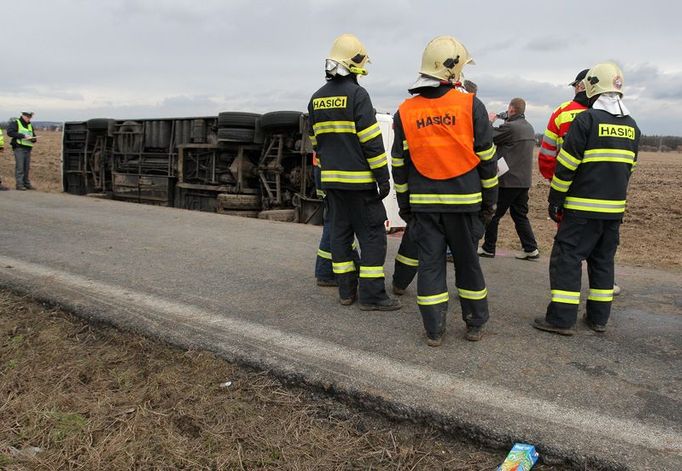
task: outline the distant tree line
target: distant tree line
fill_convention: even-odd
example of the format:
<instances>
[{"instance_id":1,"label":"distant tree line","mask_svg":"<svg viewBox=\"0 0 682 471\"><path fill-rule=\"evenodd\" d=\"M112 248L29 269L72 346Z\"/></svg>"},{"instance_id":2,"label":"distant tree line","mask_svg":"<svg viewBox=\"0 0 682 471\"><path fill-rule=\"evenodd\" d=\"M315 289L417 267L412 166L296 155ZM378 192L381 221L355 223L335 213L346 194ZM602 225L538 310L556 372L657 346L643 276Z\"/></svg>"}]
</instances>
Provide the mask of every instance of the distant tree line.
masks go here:
<instances>
[{"instance_id":1,"label":"distant tree line","mask_svg":"<svg viewBox=\"0 0 682 471\"><path fill-rule=\"evenodd\" d=\"M668 152L675 151L682 152L682 137L678 136L643 135L640 140L639 151L655 152ZM542 134L536 134L536 146L540 147L543 136Z\"/></svg>"}]
</instances>

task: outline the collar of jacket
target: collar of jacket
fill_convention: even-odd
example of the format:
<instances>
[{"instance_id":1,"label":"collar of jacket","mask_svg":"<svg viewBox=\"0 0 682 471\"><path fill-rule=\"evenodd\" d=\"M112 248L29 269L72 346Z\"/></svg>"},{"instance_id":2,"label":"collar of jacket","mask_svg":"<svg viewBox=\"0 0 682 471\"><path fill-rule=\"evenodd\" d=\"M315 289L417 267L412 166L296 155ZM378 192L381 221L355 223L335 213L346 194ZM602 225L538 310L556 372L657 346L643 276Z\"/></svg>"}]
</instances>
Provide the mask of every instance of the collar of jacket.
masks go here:
<instances>
[{"instance_id":1,"label":"collar of jacket","mask_svg":"<svg viewBox=\"0 0 682 471\"><path fill-rule=\"evenodd\" d=\"M572 100L586 107L588 107L588 105L589 101L585 91L582 91L575 95L574 99Z\"/></svg>"},{"instance_id":2,"label":"collar of jacket","mask_svg":"<svg viewBox=\"0 0 682 471\"><path fill-rule=\"evenodd\" d=\"M510 117L506 120L506 122L513 121L520 119L525 119L525 114L521 113L520 114L516 114Z\"/></svg>"},{"instance_id":3,"label":"collar of jacket","mask_svg":"<svg viewBox=\"0 0 682 471\"><path fill-rule=\"evenodd\" d=\"M418 94L426 98L439 98L446 94L449 91L454 88L454 85L450 83L442 83L437 87L433 87L429 86L408 90L412 94Z\"/></svg>"}]
</instances>

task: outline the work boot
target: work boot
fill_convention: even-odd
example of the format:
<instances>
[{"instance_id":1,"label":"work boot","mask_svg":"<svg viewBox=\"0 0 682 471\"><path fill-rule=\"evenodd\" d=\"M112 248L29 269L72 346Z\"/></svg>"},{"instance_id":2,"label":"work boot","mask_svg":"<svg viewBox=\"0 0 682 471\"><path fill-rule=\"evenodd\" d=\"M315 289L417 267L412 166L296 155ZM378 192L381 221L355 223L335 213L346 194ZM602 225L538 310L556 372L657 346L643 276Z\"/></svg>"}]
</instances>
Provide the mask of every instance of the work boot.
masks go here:
<instances>
[{"instance_id":1,"label":"work boot","mask_svg":"<svg viewBox=\"0 0 682 471\"><path fill-rule=\"evenodd\" d=\"M595 332L600 333L604 333L606 330L606 325L596 323L591 320L586 316L583 319L588 328L589 328Z\"/></svg>"},{"instance_id":2,"label":"work boot","mask_svg":"<svg viewBox=\"0 0 682 471\"><path fill-rule=\"evenodd\" d=\"M24 186L26 190L36 190L36 187L29 183L27 184L24 185Z\"/></svg>"},{"instance_id":3,"label":"work boot","mask_svg":"<svg viewBox=\"0 0 682 471\"><path fill-rule=\"evenodd\" d=\"M27 189L22 185L17 185L16 188L16 190L21 191L26 191Z\"/></svg>"},{"instance_id":4,"label":"work boot","mask_svg":"<svg viewBox=\"0 0 682 471\"><path fill-rule=\"evenodd\" d=\"M540 254L538 249L534 249L534 250L529 252L525 251L516 254L515 257L516 259L525 260L534 260L539 259Z\"/></svg>"},{"instance_id":5,"label":"work boot","mask_svg":"<svg viewBox=\"0 0 682 471\"><path fill-rule=\"evenodd\" d=\"M327 279L317 278L316 281L317 286L324 287L336 287L338 286L338 282L334 279Z\"/></svg>"},{"instance_id":6,"label":"work boot","mask_svg":"<svg viewBox=\"0 0 682 471\"><path fill-rule=\"evenodd\" d=\"M426 335L427 338L426 342L428 346L433 347L437 347L441 346L443 337L443 333L435 334L434 334L427 332Z\"/></svg>"},{"instance_id":7,"label":"work boot","mask_svg":"<svg viewBox=\"0 0 682 471\"><path fill-rule=\"evenodd\" d=\"M393 284L392 289L393 293L396 295L401 296L405 293L406 289L407 288L401 288Z\"/></svg>"},{"instance_id":8,"label":"work boot","mask_svg":"<svg viewBox=\"0 0 682 471\"><path fill-rule=\"evenodd\" d=\"M575 334L575 328L562 328L554 325L546 321L545 317L536 317L532 325L536 329L548 332L566 336L571 336Z\"/></svg>"},{"instance_id":9,"label":"work boot","mask_svg":"<svg viewBox=\"0 0 682 471\"><path fill-rule=\"evenodd\" d=\"M349 298L340 298L339 301L341 305L348 306L352 305L357 299L357 295L354 295Z\"/></svg>"},{"instance_id":10,"label":"work boot","mask_svg":"<svg viewBox=\"0 0 682 471\"><path fill-rule=\"evenodd\" d=\"M466 330L465 339L473 342L480 341L483 335L483 326L478 326L468 325Z\"/></svg>"},{"instance_id":11,"label":"work boot","mask_svg":"<svg viewBox=\"0 0 682 471\"><path fill-rule=\"evenodd\" d=\"M362 303L359 304L360 309L364 311L392 311L401 309L402 306L400 301L395 298L389 298L373 303L368 304Z\"/></svg>"},{"instance_id":12,"label":"work boot","mask_svg":"<svg viewBox=\"0 0 682 471\"><path fill-rule=\"evenodd\" d=\"M495 253L493 252L489 252L481 247L480 246L477 250L477 254L481 257L488 258L493 258L495 257Z\"/></svg>"}]
</instances>

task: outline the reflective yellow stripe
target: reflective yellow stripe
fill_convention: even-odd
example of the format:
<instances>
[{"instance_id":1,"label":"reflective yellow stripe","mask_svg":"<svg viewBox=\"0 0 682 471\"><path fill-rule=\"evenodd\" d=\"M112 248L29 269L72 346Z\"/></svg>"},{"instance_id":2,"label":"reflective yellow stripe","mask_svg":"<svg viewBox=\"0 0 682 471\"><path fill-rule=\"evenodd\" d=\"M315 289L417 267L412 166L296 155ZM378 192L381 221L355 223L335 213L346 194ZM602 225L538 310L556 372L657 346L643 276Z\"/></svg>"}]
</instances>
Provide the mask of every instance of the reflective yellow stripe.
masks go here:
<instances>
[{"instance_id":1,"label":"reflective yellow stripe","mask_svg":"<svg viewBox=\"0 0 682 471\"><path fill-rule=\"evenodd\" d=\"M580 300L580 292L574 292L558 290L551 290L551 301L554 302L568 304L579 304Z\"/></svg>"},{"instance_id":2,"label":"reflective yellow stripe","mask_svg":"<svg viewBox=\"0 0 682 471\"><path fill-rule=\"evenodd\" d=\"M407 257L398 253L396 256L396 261L397 261L405 265L413 267L418 267L419 263L418 264L418 260Z\"/></svg>"},{"instance_id":3,"label":"reflective yellow stripe","mask_svg":"<svg viewBox=\"0 0 682 471\"><path fill-rule=\"evenodd\" d=\"M360 271L359 278L384 278L384 270L383 266L360 266Z\"/></svg>"},{"instance_id":4,"label":"reflective yellow stripe","mask_svg":"<svg viewBox=\"0 0 682 471\"><path fill-rule=\"evenodd\" d=\"M481 179L481 184L483 188L488 189L493 188L498 185L499 181L498 177L496 176L490 179L482 180Z\"/></svg>"},{"instance_id":5,"label":"reflective yellow stripe","mask_svg":"<svg viewBox=\"0 0 682 471\"><path fill-rule=\"evenodd\" d=\"M403 151L408 150L408 142L407 140L403 140Z\"/></svg>"},{"instance_id":6,"label":"reflective yellow stripe","mask_svg":"<svg viewBox=\"0 0 682 471\"><path fill-rule=\"evenodd\" d=\"M462 298L472 300L481 300L486 298L488 293L486 287L482 290L478 291L474 291L457 288L459 297Z\"/></svg>"},{"instance_id":7,"label":"reflective yellow stripe","mask_svg":"<svg viewBox=\"0 0 682 471\"><path fill-rule=\"evenodd\" d=\"M446 292L434 295L426 296L417 296L417 304L426 306L438 304L448 302L449 296L447 290Z\"/></svg>"},{"instance_id":8,"label":"reflective yellow stripe","mask_svg":"<svg viewBox=\"0 0 682 471\"><path fill-rule=\"evenodd\" d=\"M376 182L371 171L349 171L327 170L322 170L321 175L321 181L324 182L353 183L371 183Z\"/></svg>"},{"instance_id":9,"label":"reflective yellow stripe","mask_svg":"<svg viewBox=\"0 0 682 471\"><path fill-rule=\"evenodd\" d=\"M557 126L559 129L563 123L572 122L577 114L584 110L568 110L559 114L555 119L555 123Z\"/></svg>"},{"instance_id":10,"label":"reflective yellow stripe","mask_svg":"<svg viewBox=\"0 0 682 471\"><path fill-rule=\"evenodd\" d=\"M356 133L354 121L326 121L313 124L313 129L316 136L321 134L328 133Z\"/></svg>"},{"instance_id":11,"label":"reflective yellow stripe","mask_svg":"<svg viewBox=\"0 0 682 471\"><path fill-rule=\"evenodd\" d=\"M613 301L614 293L614 289L590 289L589 291L588 300L594 301L605 302L609 302Z\"/></svg>"},{"instance_id":12,"label":"reflective yellow stripe","mask_svg":"<svg viewBox=\"0 0 682 471\"><path fill-rule=\"evenodd\" d=\"M559 136L553 132L546 128L543 138L544 141L553 146L556 146L559 138Z\"/></svg>"},{"instance_id":13,"label":"reflective yellow stripe","mask_svg":"<svg viewBox=\"0 0 682 471\"><path fill-rule=\"evenodd\" d=\"M476 153L479 157L481 161L486 161L492 159L492 158L495 154L496 149L495 145L493 145L488 149L483 151L477 152Z\"/></svg>"},{"instance_id":14,"label":"reflective yellow stripe","mask_svg":"<svg viewBox=\"0 0 682 471\"><path fill-rule=\"evenodd\" d=\"M386 165L387 165L387 157L385 152L375 157L369 158L367 160L371 169L375 169L380 168Z\"/></svg>"},{"instance_id":15,"label":"reflective yellow stripe","mask_svg":"<svg viewBox=\"0 0 682 471\"><path fill-rule=\"evenodd\" d=\"M634 172L635 168L637 167L638 163L637 161L634 161L631 168L631 172Z\"/></svg>"},{"instance_id":16,"label":"reflective yellow stripe","mask_svg":"<svg viewBox=\"0 0 682 471\"><path fill-rule=\"evenodd\" d=\"M557 162L561 164L565 167L572 171L577 169L580 164L580 160L579 160L571 155L562 148L557 158Z\"/></svg>"},{"instance_id":17,"label":"reflective yellow stripe","mask_svg":"<svg viewBox=\"0 0 682 471\"><path fill-rule=\"evenodd\" d=\"M633 164L635 156L635 153L631 151L618 149L592 149L585 151L582 163L599 162L615 162L620 163Z\"/></svg>"},{"instance_id":18,"label":"reflective yellow stripe","mask_svg":"<svg viewBox=\"0 0 682 471\"><path fill-rule=\"evenodd\" d=\"M408 184L406 183L404 184L395 184L394 186L397 193L406 193L408 190Z\"/></svg>"},{"instance_id":19,"label":"reflective yellow stripe","mask_svg":"<svg viewBox=\"0 0 682 471\"><path fill-rule=\"evenodd\" d=\"M607 200L573 197L570 196L565 199L564 208L574 210L595 212L608 213L624 213L626 205L626 200Z\"/></svg>"},{"instance_id":20,"label":"reflective yellow stripe","mask_svg":"<svg viewBox=\"0 0 682 471\"><path fill-rule=\"evenodd\" d=\"M333 272L336 274L341 274L348 273L356 271L355 264L352 260L347 262L333 262L332 264Z\"/></svg>"},{"instance_id":21,"label":"reflective yellow stripe","mask_svg":"<svg viewBox=\"0 0 682 471\"><path fill-rule=\"evenodd\" d=\"M374 123L374 124L358 132L357 135L360 143L364 143L382 134L378 123Z\"/></svg>"},{"instance_id":22,"label":"reflective yellow stripe","mask_svg":"<svg viewBox=\"0 0 682 471\"><path fill-rule=\"evenodd\" d=\"M560 179L555 175L554 175L552 180L551 183L551 188L552 188L560 192L567 192L571 185L572 181L568 181Z\"/></svg>"},{"instance_id":23,"label":"reflective yellow stripe","mask_svg":"<svg viewBox=\"0 0 682 471\"><path fill-rule=\"evenodd\" d=\"M310 139L312 145L315 146L317 145L317 141L315 135L309 135L309 139Z\"/></svg>"},{"instance_id":24,"label":"reflective yellow stripe","mask_svg":"<svg viewBox=\"0 0 682 471\"><path fill-rule=\"evenodd\" d=\"M391 161L392 167L403 167L404 165L404 160L405 159L401 158L392 157L392 163Z\"/></svg>"},{"instance_id":25,"label":"reflective yellow stripe","mask_svg":"<svg viewBox=\"0 0 682 471\"><path fill-rule=\"evenodd\" d=\"M319 257L330 260L332 259L332 255L331 252L328 252L321 249L318 249L317 254Z\"/></svg>"},{"instance_id":26,"label":"reflective yellow stripe","mask_svg":"<svg viewBox=\"0 0 682 471\"><path fill-rule=\"evenodd\" d=\"M412 193L409 200L411 204L436 204L459 205L471 205L479 203L482 201L482 193L478 192L479 193L467 194L416 194Z\"/></svg>"}]
</instances>

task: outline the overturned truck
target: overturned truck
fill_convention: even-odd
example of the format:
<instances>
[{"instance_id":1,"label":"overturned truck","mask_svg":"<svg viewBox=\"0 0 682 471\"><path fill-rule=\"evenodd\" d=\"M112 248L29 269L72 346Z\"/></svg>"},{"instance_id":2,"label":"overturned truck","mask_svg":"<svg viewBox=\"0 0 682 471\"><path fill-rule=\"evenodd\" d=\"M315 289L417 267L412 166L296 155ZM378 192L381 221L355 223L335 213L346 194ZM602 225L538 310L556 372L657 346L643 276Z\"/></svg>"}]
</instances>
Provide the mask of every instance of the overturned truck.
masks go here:
<instances>
[{"instance_id":1,"label":"overturned truck","mask_svg":"<svg viewBox=\"0 0 682 471\"><path fill-rule=\"evenodd\" d=\"M70 194L108 197L118 200L243 216L322 225L324 207L315 192L312 167L312 146L307 134L307 115L296 111L276 111L263 114L243 112L224 112L212 117L198 117L120 120L100 119L65 123L63 132L62 171L63 190ZM384 201L388 213L387 229L404 227L405 223L399 217L396 197L393 191ZM377 114L385 146L390 149L393 139L391 115Z\"/></svg>"},{"instance_id":2,"label":"overturned truck","mask_svg":"<svg viewBox=\"0 0 682 471\"><path fill-rule=\"evenodd\" d=\"M311 163L312 146L307 136L305 114L293 111L277 111L261 115L244 112L225 112L213 117L199 117L125 120L99 119L64 123L62 164L63 190L70 194L107 196L119 200L252 217L262 217L287 221L320 224L322 220L322 204L315 194Z\"/></svg>"}]
</instances>

